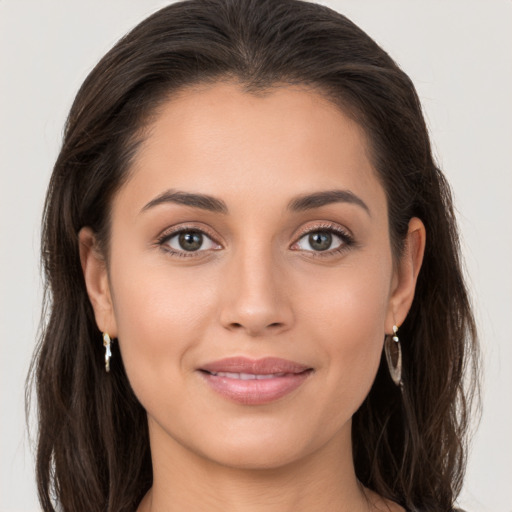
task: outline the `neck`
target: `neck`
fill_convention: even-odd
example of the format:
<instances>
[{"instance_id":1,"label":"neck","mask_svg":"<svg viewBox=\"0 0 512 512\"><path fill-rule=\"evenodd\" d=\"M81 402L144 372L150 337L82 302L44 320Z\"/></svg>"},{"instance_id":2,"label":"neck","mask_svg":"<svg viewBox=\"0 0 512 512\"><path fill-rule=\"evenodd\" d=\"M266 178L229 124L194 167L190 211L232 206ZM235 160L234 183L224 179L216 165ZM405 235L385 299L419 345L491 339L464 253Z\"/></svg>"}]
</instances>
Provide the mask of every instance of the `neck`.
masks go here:
<instances>
[{"instance_id":1,"label":"neck","mask_svg":"<svg viewBox=\"0 0 512 512\"><path fill-rule=\"evenodd\" d=\"M350 435L350 423L346 431L320 449L298 460L279 467L252 469L221 465L195 454L175 441L163 443L158 438L165 434L156 428L150 429L153 463L153 486L139 507L139 512L169 512L185 510L203 510L228 512L244 510L244 512L295 512L315 510L330 510L340 512L366 512L372 509L371 501L361 484L356 479L352 458Z\"/></svg>"}]
</instances>

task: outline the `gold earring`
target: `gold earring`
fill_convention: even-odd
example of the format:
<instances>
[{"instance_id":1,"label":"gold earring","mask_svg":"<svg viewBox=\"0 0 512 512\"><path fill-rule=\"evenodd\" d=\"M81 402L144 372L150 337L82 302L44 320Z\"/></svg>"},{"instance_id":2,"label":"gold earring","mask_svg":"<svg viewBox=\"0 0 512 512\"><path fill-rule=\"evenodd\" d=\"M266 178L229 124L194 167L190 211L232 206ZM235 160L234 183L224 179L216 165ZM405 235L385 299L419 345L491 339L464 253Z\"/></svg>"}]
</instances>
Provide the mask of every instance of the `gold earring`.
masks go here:
<instances>
[{"instance_id":1,"label":"gold earring","mask_svg":"<svg viewBox=\"0 0 512 512\"><path fill-rule=\"evenodd\" d=\"M394 384L401 387L403 386L402 377L402 356L400 342L397 334L398 328L395 324L393 327L393 335L389 336L386 336L385 344L384 348L389 371Z\"/></svg>"},{"instance_id":2,"label":"gold earring","mask_svg":"<svg viewBox=\"0 0 512 512\"><path fill-rule=\"evenodd\" d=\"M110 372L110 359L112 355L111 350L111 339L108 333L104 332L103 335L103 344L105 348L105 366L106 372Z\"/></svg>"}]
</instances>

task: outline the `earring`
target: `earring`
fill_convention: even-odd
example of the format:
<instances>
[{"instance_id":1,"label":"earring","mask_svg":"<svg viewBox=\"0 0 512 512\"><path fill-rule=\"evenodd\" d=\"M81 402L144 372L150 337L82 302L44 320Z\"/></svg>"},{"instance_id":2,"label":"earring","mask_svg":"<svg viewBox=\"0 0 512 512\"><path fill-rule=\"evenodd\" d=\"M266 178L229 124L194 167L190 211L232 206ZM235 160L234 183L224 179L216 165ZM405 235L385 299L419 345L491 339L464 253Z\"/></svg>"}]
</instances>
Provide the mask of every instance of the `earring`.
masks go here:
<instances>
[{"instance_id":1,"label":"earring","mask_svg":"<svg viewBox=\"0 0 512 512\"><path fill-rule=\"evenodd\" d=\"M393 327L393 336L386 336L384 349L389 370L391 377L395 385L402 387L403 386L402 377L402 356L400 342L397 334L398 328L395 324Z\"/></svg>"},{"instance_id":2,"label":"earring","mask_svg":"<svg viewBox=\"0 0 512 512\"><path fill-rule=\"evenodd\" d=\"M111 350L111 339L108 333L104 332L106 333L103 333L103 344L105 348L105 366L106 372L110 372L110 359L112 355Z\"/></svg>"}]
</instances>

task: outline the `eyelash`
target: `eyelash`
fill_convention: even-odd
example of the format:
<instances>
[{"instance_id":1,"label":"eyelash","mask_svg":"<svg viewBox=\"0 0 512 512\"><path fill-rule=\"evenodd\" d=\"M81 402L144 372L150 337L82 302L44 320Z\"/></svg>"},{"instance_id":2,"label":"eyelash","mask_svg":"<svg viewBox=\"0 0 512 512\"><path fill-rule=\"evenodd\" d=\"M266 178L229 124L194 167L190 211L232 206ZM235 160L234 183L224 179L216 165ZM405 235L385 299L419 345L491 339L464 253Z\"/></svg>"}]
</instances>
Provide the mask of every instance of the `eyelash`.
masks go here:
<instances>
[{"instance_id":1,"label":"eyelash","mask_svg":"<svg viewBox=\"0 0 512 512\"><path fill-rule=\"evenodd\" d=\"M342 242L340 246L334 249L330 249L323 251L307 251L310 257L319 258L329 258L343 253L356 245L356 243L352 235L347 231L335 224L329 223L324 223L308 227L301 231L295 242L291 245L295 245L305 237L314 233L325 232L332 234L340 238Z\"/></svg>"},{"instance_id":2,"label":"eyelash","mask_svg":"<svg viewBox=\"0 0 512 512\"><path fill-rule=\"evenodd\" d=\"M172 256L183 257L187 258L190 257L198 257L198 255L204 255L205 250L191 251L177 251L171 248L167 243L173 238L183 233L195 232L207 237L215 244L220 245L210 233L203 228L199 228L196 226L180 226L179 228L168 230L158 237L156 244L164 251Z\"/></svg>"},{"instance_id":3,"label":"eyelash","mask_svg":"<svg viewBox=\"0 0 512 512\"><path fill-rule=\"evenodd\" d=\"M356 244L353 236L345 230L334 224L328 223L324 223L303 229L300 234L292 245L293 246L305 237L318 232L328 232L340 238L342 242L340 246L336 248L323 251L307 251L311 257L320 258L325 258L334 256L342 253L348 250ZM182 226L178 228L166 231L159 236L156 243L161 249L172 256L183 257L198 257L200 254L212 250L182 251L177 251L171 248L168 243L172 238L183 233L192 232L200 233L208 238L215 244L220 245L210 233L202 228L194 226Z\"/></svg>"}]
</instances>

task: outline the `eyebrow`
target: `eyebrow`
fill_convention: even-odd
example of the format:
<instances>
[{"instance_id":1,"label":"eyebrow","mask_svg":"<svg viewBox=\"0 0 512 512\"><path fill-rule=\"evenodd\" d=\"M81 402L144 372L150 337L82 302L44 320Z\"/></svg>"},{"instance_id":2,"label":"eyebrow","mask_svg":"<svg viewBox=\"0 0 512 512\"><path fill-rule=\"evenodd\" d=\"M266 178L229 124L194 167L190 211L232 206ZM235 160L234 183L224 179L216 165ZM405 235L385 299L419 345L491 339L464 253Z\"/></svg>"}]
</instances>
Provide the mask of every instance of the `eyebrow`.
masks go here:
<instances>
[{"instance_id":1,"label":"eyebrow","mask_svg":"<svg viewBox=\"0 0 512 512\"><path fill-rule=\"evenodd\" d=\"M323 206L335 203L347 203L356 205L360 207L364 210L371 216L370 210L366 203L359 197L349 190L327 190L304 195L295 198L288 204L288 209L298 212L322 207Z\"/></svg>"},{"instance_id":2,"label":"eyebrow","mask_svg":"<svg viewBox=\"0 0 512 512\"><path fill-rule=\"evenodd\" d=\"M141 213L162 204L170 203L179 204L218 213L227 214L228 208L225 202L212 196L204 194L192 193L170 189L164 192L149 202L142 208ZM336 203L347 203L356 205L360 207L370 215L370 210L364 201L352 192L348 190L327 190L299 196L291 200L288 204L288 209L292 211L299 212L305 211Z\"/></svg>"},{"instance_id":3,"label":"eyebrow","mask_svg":"<svg viewBox=\"0 0 512 512\"><path fill-rule=\"evenodd\" d=\"M174 203L201 209L217 213L228 214L228 209L226 203L221 200L211 196L203 194L191 193L174 190L167 190L148 203L142 208L141 213L146 211L156 206L167 203Z\"/></svg>"}]
</instances>

